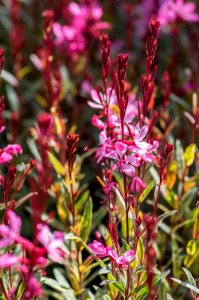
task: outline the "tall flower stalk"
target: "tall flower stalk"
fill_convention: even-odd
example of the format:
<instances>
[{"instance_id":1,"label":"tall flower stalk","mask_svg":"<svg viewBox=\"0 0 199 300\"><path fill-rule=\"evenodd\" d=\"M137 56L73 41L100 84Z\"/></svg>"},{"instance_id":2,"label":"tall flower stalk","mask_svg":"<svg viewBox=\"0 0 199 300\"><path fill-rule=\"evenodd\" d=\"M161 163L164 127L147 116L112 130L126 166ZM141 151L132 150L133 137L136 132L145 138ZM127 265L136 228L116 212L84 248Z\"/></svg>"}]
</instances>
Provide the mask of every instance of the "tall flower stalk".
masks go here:
<instances>
[{"instance_id":1,"label":"tall flower stalk","mask_svg":"<svg viewBox=\"0 0 199 300\"><path fill-rule=\"evenodd\" d=\"M145 233L149 227L147 221L143 222L140 210L140 203L143 196L142 191L148 189L145 181L146 169L148 165L156 164L159 157L158 152L159 142L154 139L153 130L154 125L157 118L157 113L152 114L154 103L154 92L155 86L154 79L157 67L154 63L157 47L157 40L159 28L159 22L151 18L149 26L149 35L146 42L146 74L141 76L141 87L142 95L141 99L136 100L136 95L131 92L126 81L128 58L128 54L119 54L117 61L117 73L115 73L111 82L109 78L109 72L110 66L113 67L109 54L110 50L110 42L107 35L101 37L102 52L102 76L103 88L101 93L99 86L91 92L91 96L92 100L87 102L91 107L100 111L99 115L93 115L92 122L100 131L99 136L100 144L95 151L95 157L97 161L103 168L104 179L103 180L103 185L109 218L109 232L111 240L106 247L99 251L94 245L98 245L96 241L89 245L92 252L100 257L109 256L112 266L112 275L118 277L114 270L120 260L118 256L122 254L122 249L116 233L118 229L116 224L121 224L125 230L126 247L135 253L138 251L138 246L145 237ZM127 261L126 272L126 283L124 289L124 299L131 299L131 292L135 279L133 273L133 269ZM144 260L140 262L146 265L148 271L148 285L150 290L152 284L150 273L155 264L155 260L151 261L149 256L145 256ZM148 235L146 243L151 247L152 231ZM123 212L122 214L113 208L119 205L123 207ZM111 245L116 252L110 252L109 245ZM167 160L166 157L161 169L163 170ZM158 199L157 197L154 206L157 206ZM118 175L120 179L120 185L117 180ZM153 232L156 227L156 223L154 223ZM120 266L119 269L124 268L124 266ZM167 151L167 158L170 151ZM123 257L127 256L124 252ZM162 182L160 178L160 186ZM125 219L125 223L121 220Z\"/></svg>"}]
</instances>

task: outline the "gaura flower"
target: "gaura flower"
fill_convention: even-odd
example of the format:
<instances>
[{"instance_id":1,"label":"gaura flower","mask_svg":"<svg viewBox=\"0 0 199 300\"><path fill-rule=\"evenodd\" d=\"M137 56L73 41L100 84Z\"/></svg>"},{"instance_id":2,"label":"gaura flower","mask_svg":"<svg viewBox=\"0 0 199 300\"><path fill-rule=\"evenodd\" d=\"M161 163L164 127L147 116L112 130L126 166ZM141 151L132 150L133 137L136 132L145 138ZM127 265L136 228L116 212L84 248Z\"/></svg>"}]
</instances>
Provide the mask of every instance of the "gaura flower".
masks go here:
<instances>
[{"instance_id":1,"label":"gaura flower","mask_svg":"<svg viewBox=\"0 0 199 300\"><path fill-rule=\"evenodd\" d=\"M12 144L14 145L9 145L5 147L2 149L0 149L0 164L3 164L8 162L12 160L13 158L13 156L17 155L22 153L22 150L21 145L17 144Z\"/></svg>"},{"instance_id":2,"label":"gaura flower","mask_svg":"<svg viewBox=\"0 0 199 300\"><path fill-rule=\"evenodd\" d=\"M158 12L158 18L162 26L172 25L173 23L181 21L192 22L199 22L199 15L195 11L196 7L194 3L190 2L184 2L184 0L166 0L168 1L164 1Z\"/></svg>"},{"instance_id":3,"label":"gaura flower","mask_svg":"<svg viewBox=\"0 0 199 300\"><path fill-rule=\"evenodd\" d=\"M92 251L92 253L100 258L109 257L112 262L118 266L125 267L132 261L135 259L135 251L133 250L129 250L125 252L122 256L118 256L118 254L109 246L105 247L99 242L95 240L92 243L88 245L90 250Z\"/></svg>"}]
</instances>

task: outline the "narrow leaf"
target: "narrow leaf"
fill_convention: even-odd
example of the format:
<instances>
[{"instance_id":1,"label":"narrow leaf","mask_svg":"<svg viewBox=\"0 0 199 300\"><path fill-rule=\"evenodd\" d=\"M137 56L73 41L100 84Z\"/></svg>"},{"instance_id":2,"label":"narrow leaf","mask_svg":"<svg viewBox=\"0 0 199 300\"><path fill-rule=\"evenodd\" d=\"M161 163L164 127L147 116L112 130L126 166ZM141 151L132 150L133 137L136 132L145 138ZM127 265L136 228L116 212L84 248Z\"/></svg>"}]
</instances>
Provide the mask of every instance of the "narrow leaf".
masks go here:
<instances>
[{"instance_id":1,"label":"narrow leaf","mask_svg":"<svg viewBox=\"0 0 199 300\"><path fill-rule=\"evenodd\" d=\"M191 166L194 161L196 149L196 144L191 144L187 147L186 148L184 154L184 158L187 166Z\"/></svg>"},{"instance_id":2,"label":"narrow leaf","mask_svg":"<svg viewBox=\"0 0 199 300\"><path fill-rule=\"evenodd\" d=\"M48 158L51 163L53 166L55 170L58 174L64 175L65 171L63 166L59 161L52 153L48 151Z\"/></svg>"},{"instance_id":3,"label":"narrow leaf","mask_svg":"<svg viewBox=\"0 0 199 300\"><path fill-rule=\"evenodd\" d=\"M139 198L139 200L138 198L139 203L143 202L148 195L155 185L155 183L153 180L146 188L142 193Z\"/></svg>"},{"instance_id":4,"label":"narrow leaf","mask_svg":"<svg viewBox=\"0 0 199 300\"><path fill-rule=\"evenodd\" d=\"M167 295L167 300L174 300L172 297L168 292Z\"/></svg>"},{"instance_id":5,"label":"narrow leaf","mask_svg":"<svg viewBox=\"0 0 199 300\"><path fill-rule=\"evenodd\" d=\"M188 280L191 285L196 287L197 289L197 286L195 280L189 270L185 268L183 268L183 269L187 276ZM194 296L196 296L195 294Z\"/></svg>"},{"instance_id":6,"label":"narrow leaf","mask_svg":"<svg viewBox=\"0 0 199 300\"><path fill-rule=\"evenodd\" d=\"M82 218L81 219L80 227L79 231L79 235L81 239L85 242L86 242L90 233L92 222L92 200L90 196L89 199L85 206Z\"/></svg>"},{"instance_id":7,"label":"narrow leaf","mask_svg":"<svg viewBox=\"0 0 199 300\"><path fill-rule=\"evenodd\" d=\"M199 293L199 289L196 287L188 283L175 278L171 278L172 280L189 289L197 293Z\"/></svg>"}]
</instances>

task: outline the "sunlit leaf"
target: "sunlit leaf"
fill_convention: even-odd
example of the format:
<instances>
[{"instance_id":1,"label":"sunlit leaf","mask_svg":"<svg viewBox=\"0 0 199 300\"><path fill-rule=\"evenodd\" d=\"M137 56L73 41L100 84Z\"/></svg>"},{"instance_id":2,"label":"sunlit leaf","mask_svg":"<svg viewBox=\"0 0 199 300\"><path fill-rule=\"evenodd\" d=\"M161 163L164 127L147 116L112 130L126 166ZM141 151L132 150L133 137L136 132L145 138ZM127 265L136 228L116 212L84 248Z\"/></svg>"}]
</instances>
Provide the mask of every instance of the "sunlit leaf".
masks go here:
<instances>
[{"instance_id":1,"label":"sunlit leaf","mask_svg":"<svg viewBox=\"0 0 199 300\"><path fill-rule=\"evenodd\" d=\"M191 240L187 243L186 250L186 251L188 255L194 255L196 252L197 248L197 244L195 240Z\"/></svg>"},{"instance_id":2,"label":"sunlit leaf","mask_svg":"<svg viewBox=\"0 0 199 300\"><path fill-rule=\"evenodd\" d=\"M22 79L28 74L32 71L32 67L28 65L29 66L26 66L20 69L17 73L17 77L20 79Z\"/></svg>"},{"instance_id":3,"label":"sunlit leaf","mask_svg":"<svg viewBox=\"0 0 199 300\"><path fill-rule=\"evenodd\" d=\"M75 204L75 210L77 214L81 212L82 211L85 204L89 197L90 192L87 190L81 194L78 198Z\"/></svg>"},{"instance_id":4,"label":"sunlit leaf","mask_svg":"<svg viewBox=\"0 0 199 300\"><path fill-rule=\"evenodd\" d=\"M61 175L64 175L65 172L64 167L56 157L52 153L48 151L48 158L51 163L53 166L56 172Z\"/></svg>"},{"instance_id":5,"label":"sunlit leaf","mask_svg":"<svg viewBox=\"0 0 199 300\"><path fill-rule=\"evenodd\" d=\"M114 300L118 295L118 288L112 283L110 283L109 286L111 294ZM112 281L110 280L114 281L115 279L113 275L110 273L108 273L108 280L109 280ZM115 283L117 281L113 282Z\"/></svg>"},{"instance_id":6,"label":"sunlit leaf","mask_svg":"<svg viewBox=\"0 0 199 300\"><path fill-rule=\"evenodd\" d=\"M81 239L85 242L86 242L90 233L92 222L92 200L90 196L85 206L79 229L79 235Z\"/></svg>"},{"instance_id":7,"label":"sunlit leaf","mask_svg":"<svg viewBox=\"0 0 199 300\"><path fill-rule=\"evenodd\" d=\"M143 202L148 195L155 185L155 183L156 182L152 181L141 194L138 200L140 204L142 202Z\"/></svg>"},{"instance_id":8,"label":"sunlit leaf","mask_svg":"<svg viewBox=\"0 0 199 300\"><path fill-rule=\"evenodd\" d=\"M177 140L176 143L176 154L177 166L178 176L181 180L182 179L184 171L185 165L184 154L182 145L180 140Z\"/></svg>"},{"instance_id":9,"label":"sunlit leaf","mask_svg":"<svg viewBox=\"0 0 199 300\"><path fill-rule=\"evenodd\" d=\"M138 239L137 251L137 255L140 263L142 263L144 254L144 248L143 243L141 238Z\"/></svg>"},{"instance_id":10,"label":"sunlit leaf","mask_svg":"<svg viewBox=\"0 0 199 300\"><path fill-rule=\"evenodd\" d=\"M186 148L184 154L184 158L187 166L191 166L193 164L195 156L196 148L196 144L191 144L187 147Z\"/></svg>"}]
</instances>

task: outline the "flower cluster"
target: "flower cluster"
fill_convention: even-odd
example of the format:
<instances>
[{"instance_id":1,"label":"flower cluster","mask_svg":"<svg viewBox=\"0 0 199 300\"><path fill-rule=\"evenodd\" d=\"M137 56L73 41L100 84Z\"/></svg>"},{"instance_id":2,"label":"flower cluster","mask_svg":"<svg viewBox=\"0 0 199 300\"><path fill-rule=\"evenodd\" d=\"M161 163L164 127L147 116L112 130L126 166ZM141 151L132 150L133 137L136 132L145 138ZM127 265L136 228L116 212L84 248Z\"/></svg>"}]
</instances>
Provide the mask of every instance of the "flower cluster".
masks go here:
<instances>
[{"instance_id":1,"label":"flower cluster","mask_svg":"<svg viewBox=\"0 0 199 300\"><path fill-rule=\"evenodd\" d=\"M119 267L127 267L129 263L131 263L135 258L135 251L133 250L129 250L125 252L122 256L118 256L118 255L110 246L104 247L103 244L102 244L96 240L94 240L93 243L92 243L88 245L90 250L92 251L92 253L100 258L102 258L109 257L112 262Z\"/></svg>"},{"instance_id":2,"label":"flower cluster","mask_svg":"<svg viewBox=\"0 0 199 300\"><path fill-rule=\"evenodd\" d=\"M62 25L56 21L53 25L53 30L55 37L55 45L60 47L68 56L74 60L77 60L80 54L85 52L89 42L89 38L98 36L102 30L110 28L110 24L106 22L102 22L101 20L103 12L101 5L96 1L83 1L79 4L75 2L70 2L64 9L65 20L66 24Z\"/></svg>"},{"instance_id":3,"label":"flower cluster","mask_svg":"<svg viewBox=\"0 0 199 300\"><path fill-rule=\"evenodd\" d=\"M32 299L32 297L39 296L41 293L41 289L37 281L34 276L35 271L42 268L46 267L47 263L46 254L53 262L62 262L64 257L64 253L61 248L63 244L64 235L60 232L55 232L52 234L48 226L44 224L38 224L38 229L37 240L43 247L38 247L30 241L20 235L21 228L22 224L21 218L15 214L15 212L11 210L7 210L7 225L3 224L0 225L0 249L4 249L9 246L13 246L15 244L20 245L23 251L23 255L19 256L15 254L9 253L5 253L0 255L0 268L9 268L15 266L21 274L25 282L25 286L24 299ZM8 294L14 294L15 290L11 289Z\"/></svg>"},{"instance_id":4,"label":"flower cluster","mask_svg":"<svg viewBox=\"0 0 199 300\"><path fill-rule=\"evenodd\" d=\"M192 2L186 2L183 0L167 0L169 1L164 1L158 12L158 18L160 22L163 27L177 23L182 21L189 22L199 22L199 14L195 12L196 8L195 4Z\"/></svg>"}]
</instances>

